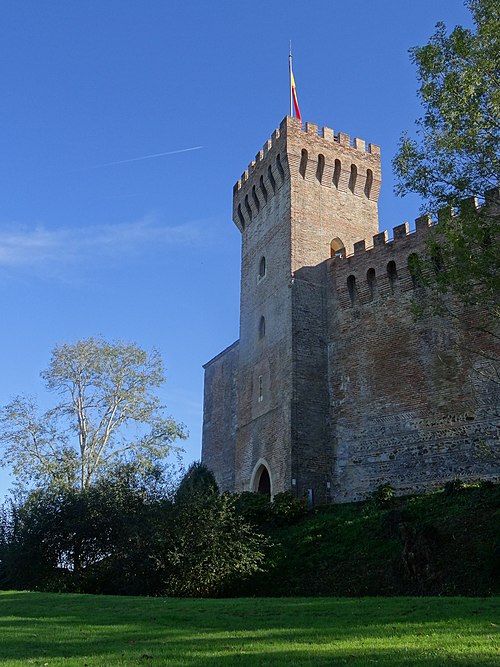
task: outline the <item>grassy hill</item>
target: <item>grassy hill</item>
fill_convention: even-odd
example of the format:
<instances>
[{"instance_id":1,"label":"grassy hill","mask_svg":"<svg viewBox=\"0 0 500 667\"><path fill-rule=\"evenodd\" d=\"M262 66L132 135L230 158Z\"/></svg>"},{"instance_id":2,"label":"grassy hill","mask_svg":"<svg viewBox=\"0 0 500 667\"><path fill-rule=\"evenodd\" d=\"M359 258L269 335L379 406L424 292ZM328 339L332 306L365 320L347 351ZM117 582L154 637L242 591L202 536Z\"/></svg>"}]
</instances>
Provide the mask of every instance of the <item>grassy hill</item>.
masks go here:
<instances>
[{"instance_id":1,"label":"grassy hill","mask_svg":"<svg viewBox=\"0 0 500 667\"><path fill-rule=\"evenodd\" d=\"M486 483L475 486L464 487L449 485L445 491L410 497L321 507L292 525L276 527L270 531L275 545L271 553L272 566L268 573L255 577L239 590L239 594L274 595L489 595L499 593L500 557L500 486Z\"/></svg>"}]
</instances>

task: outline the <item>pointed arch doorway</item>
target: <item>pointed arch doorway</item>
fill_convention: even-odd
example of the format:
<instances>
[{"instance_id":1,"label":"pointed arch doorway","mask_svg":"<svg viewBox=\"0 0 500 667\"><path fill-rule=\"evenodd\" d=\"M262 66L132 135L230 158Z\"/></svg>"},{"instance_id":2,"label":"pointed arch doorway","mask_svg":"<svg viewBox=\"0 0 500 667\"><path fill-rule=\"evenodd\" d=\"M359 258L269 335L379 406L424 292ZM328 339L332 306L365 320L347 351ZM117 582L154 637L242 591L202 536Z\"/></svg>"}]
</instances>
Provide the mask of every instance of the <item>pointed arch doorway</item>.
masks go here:
<instances>
[{"instance_id":1,"label":"pointed arch doorway","mask_svg":"<svg viewBox=\"0 0 500 667\"><path fill-rule=\"evenodd\" d=\"M272 478L268 464L264 459L260 459L257 463L252 474L250 485L251 491L264 495L272 499Z\"/></svg>"},{"instance_id":2,"label":"pointed arch doorway","mask_svg":"<svg viewBox=\"0 0 500 667\"><path fill-rule=\"evenodd\" d=\"M266 468L264 466L260 474L258 483L257 488L257 493L270 497L271 493L271 483L269 474Z\"/></svg>"}]
</instances>

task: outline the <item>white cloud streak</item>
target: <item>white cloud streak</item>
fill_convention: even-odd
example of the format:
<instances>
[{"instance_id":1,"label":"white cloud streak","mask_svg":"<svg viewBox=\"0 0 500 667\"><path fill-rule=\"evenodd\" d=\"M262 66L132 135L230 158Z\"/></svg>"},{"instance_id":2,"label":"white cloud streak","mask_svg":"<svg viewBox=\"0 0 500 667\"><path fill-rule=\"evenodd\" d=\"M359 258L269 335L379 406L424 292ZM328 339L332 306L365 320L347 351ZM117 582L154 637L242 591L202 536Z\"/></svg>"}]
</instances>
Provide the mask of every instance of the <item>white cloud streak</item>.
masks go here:
<instances>
[{"instance_id":1,"label":"white cloud streak","mask_svg":"<svg viewBox=\"0 0 500 667\"><path fill-rule=\"evenodd\" d=\"M196 146L194 147L186 148L177 150L164 152L153 154L122 160L109 162L101 164L91 166L90 169L106 167L128 163L151 159L166 156L182 153L203 149L203 146Z\"/></svg>"},{"instance_id":2,"label":"white cloud streak","mask_svg":"<svg viewBox=\"0 0 500 667\"><path fill-rule=\"evenodd\" d=\"M89 262L98 258L135 253L146 248L198 245L207 241L206 226L200 221L187 223L175 226L168 226L151 217L147 217L141 220L129 223L96 226L51 228L42 226L32 227L12 227L0 229L0 267L39 267Z\"/></svg>"}]
</instances>

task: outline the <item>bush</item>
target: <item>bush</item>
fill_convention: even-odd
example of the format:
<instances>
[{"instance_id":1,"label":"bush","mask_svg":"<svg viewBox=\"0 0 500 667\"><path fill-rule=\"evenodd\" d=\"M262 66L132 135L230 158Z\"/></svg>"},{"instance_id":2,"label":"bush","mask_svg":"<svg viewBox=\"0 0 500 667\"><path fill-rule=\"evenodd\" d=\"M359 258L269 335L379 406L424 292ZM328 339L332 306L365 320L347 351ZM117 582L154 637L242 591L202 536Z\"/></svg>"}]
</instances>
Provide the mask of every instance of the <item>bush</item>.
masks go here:
<instances>
[{"instance_id":1,"label":"bush","mask_svg":"<svg viewBox=\"0 0 500 667\"><path fill-rule=\"evenodd\" d=\"M389 484L383 484L378 486L376 490L372 494L373 499L377 505L384 505L390 503L393 499L395 495L395 491Z\"/></svg>"},{"instance_id":2,"label":"bush","mask_svg":"<svg viewBox=\"0 0 500 667\"><path fill-rule=\"evenodd\" d=\"M235 509L235 497L227 493L220 495L214 493L204 496L193 494L189 502L182 502L175 506L174 540L165 554L166 574L164 594L180 597L212 597L224 594L237 582L261 571L264 563L268 540L257 532Z\"/></svg>"},{"instance_id":3,"label":"bush","mask_svg":"<svg viewBox=\"0 0 500 667\"><path fill-rule=\"evenodd\" d=\"M449 481L445 483L444 488L444 495L448 497L452 496L457 494L464 489L465 485L463 481L459 479L455 479Z\"/></svg>"},{"instance_id":4,"label":"bush","mask_svg":"<svg viewBox=\"0 0 500 667\"><path fill-rule=\"evenodd\" d=\"M235 511L247 521L257 526L262 526L268 524L271 520L271 505L268 496L254 492L242 492L234 496L235 500Z\"/></svg>"},{"instance_id":5,"label":"bush","mask_svg":"<svg viewBox=\"0 0 500 667\"><path fill-rule=\"evenodd\" d=\"M175 494L175 501L177 504L190 503L196 499L209 498L213 496L219 495L219 489L213 472L200 462L193 462L181 480Z\"/></svg>"},{"instance_id":6,"label":"bush","mask_svg":"<svg viewBox=\"0 0 500 667\"><path fill-rule=\"evenodd\" d=\"M301 518L308 514L307 501L305 497L298 498L291 492L283 492L275 495L271 507L272 515L276 523L280 525L286 525L294 523Z\"/></svg>"}]
</instances>

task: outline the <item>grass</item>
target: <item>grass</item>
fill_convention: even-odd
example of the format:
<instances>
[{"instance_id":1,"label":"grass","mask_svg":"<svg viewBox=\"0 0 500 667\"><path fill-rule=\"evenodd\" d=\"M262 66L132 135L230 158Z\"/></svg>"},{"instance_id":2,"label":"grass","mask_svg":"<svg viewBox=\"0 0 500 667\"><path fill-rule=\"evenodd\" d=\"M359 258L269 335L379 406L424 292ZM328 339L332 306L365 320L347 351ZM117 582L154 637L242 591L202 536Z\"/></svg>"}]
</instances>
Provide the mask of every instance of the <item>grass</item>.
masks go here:
<instances>
[{"instance_id":1,"label":"grass","mask_svg":"<svg viewBox=\"0 0 500 667\"><path fill-rule=\"evenodd\" d=\"M498 598L266 598L203 600L186 600L15 592L0 592L0 665L7 667L33 666L50 667L103 667L149 665L201 667L308 665L323 666L454 666L498 665L500 610Z\"/></svg>"},{"instance_id":2,"label":"grass","mask_svg":"<svg viewBox=\"0 0 500 667\"><path fill-rule=\"evenodd\" d=\"M287 596L315 595L334 596L407 595L444 595L487 596L500 593L500 564L498 558L500 543L500 485L483 485L471 486L449 496L440 491L423 495L395 498L390 502L380 505L370 501L317 508L313 514L295 524L275 530L270 537L277 546L271 556L275 566L270 572L257 575L239 590L240 594ZM403 559L405 548L412 555L411 570ZM404 523L406 542L402 537L401 528Z\"/></svg>"}]
</instances>

